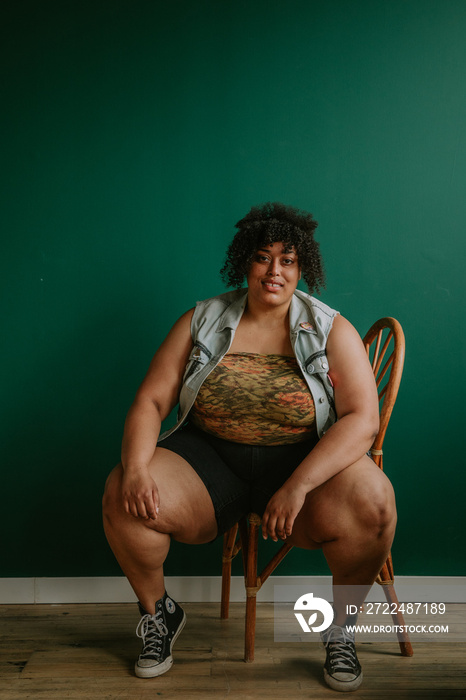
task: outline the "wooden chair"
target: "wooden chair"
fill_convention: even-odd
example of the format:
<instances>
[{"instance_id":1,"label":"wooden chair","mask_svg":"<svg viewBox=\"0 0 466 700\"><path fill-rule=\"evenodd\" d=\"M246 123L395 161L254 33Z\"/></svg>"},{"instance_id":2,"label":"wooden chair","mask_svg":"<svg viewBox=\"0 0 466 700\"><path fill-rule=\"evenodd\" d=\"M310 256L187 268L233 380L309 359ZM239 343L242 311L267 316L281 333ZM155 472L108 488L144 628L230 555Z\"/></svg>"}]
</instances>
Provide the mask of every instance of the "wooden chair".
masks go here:
<instances>
[{"instance_id":1,"label":"wooden chair","mask_svg":"<svg viewBox=\"0 0 466 700\"><path fill-rule=\"evenodd\" d=\"M221 618L228 618L232 559L242 550L246 592L245 661L250 662L254 660L255 625L256 619L256 597L263 584L291 549L292 545L285 542L259 574L257 570L258 540L261 518L254 512L243 518L224 535L222 566L222 583ZM371 449L372 456L376 464L383 470L383 443L390 418L396 399L403 369L405 346L404 334L400 323L393 318L385 317L376 322L369 330L363 340L364 345L370 360L378 388L380 411L380 427ZM383 587L387 602L395 604L392 609L398 609L398 602L394 587L394 577L391 553L376 580ZM413 656L413 650L407 633L399 633L398 638L402 656ZM392 615L395 626L405 626L403 615L399 612Z\"/></svg>"}]
</instances>

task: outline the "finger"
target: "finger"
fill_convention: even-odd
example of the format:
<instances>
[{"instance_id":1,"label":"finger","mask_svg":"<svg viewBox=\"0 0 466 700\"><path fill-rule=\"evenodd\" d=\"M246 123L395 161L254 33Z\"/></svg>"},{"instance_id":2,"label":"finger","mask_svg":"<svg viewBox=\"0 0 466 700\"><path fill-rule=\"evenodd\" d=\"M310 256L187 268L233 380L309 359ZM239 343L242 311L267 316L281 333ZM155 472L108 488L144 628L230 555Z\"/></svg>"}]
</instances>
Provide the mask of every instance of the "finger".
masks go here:
<instances>
[{"instance_id":1,"label":"finger","mask_svg":"<svg viewBox=\"0 0 466 700\"><path fill-rule=\"evenodd\" d=\"M275 530L277 535L280 539L284 539L286 538L285 525L285 520L284 516L280 516L277 520Z\"/></svg>"},{"instance_id":2,"label":"finger","mask_svg":"<svg viewBox=\"0 0 466 700\"><path fill-rule=\"evenodd\" d=\"M158 506L156 500L156 493L152 492L149 499L146 503L146 510L148 518L155 520L158 514Z\"/></svg>"},{"instance_id":3,"label":"finger","mask_svg":"<svg viewBox=\"0 0 466 700\"><path fill-rule=\"evenodd\" d=\"M262 518L262 536L265 541L268 537L267 530L268 517L269 517L267 513L265 513Z\"/></svg>"},{"instance_id":4,"label":"finger","mask_svg":"<svg viewBox=\"0 0 466 700\"><path fill-rule=\"evenodd\" d=\"M294 523L294 518L288 517L285 524L285 534L287 537L291 536Z\"/></svg>"},{"instance_id":5,"label":"finger","mask_svg":"<svg viewBox=\"0 0 466 700\"><path fill-rule=\"evenodd\" d=\"M139 517L146 520L149 519L148 513L147 513L145 501L141 499L137 502L136 502L138 514L138 518Z\"/></svg>"},{"instance_id":6,"label":"finger","mask_svg":"<svg viewBox=\"0 0 466 700\"><path fill-rule=\"evenodd\" d=\"M278 538L277 536L276 529L276 524L277 520L276 516L273 516L269 519L267 529L268 534L269 534L274 542L276 542Z\"/></svg>"},{"instance_id":7,"label":"finger","mask_svg":"<svg viewBox=\"0 0 466 700\"><path fill-rule=\"evenodd\" d=\"M139 515L136 503L133 501L129 501L129 511L132 516L138 519Z\"/></svg>"}]
</instances>

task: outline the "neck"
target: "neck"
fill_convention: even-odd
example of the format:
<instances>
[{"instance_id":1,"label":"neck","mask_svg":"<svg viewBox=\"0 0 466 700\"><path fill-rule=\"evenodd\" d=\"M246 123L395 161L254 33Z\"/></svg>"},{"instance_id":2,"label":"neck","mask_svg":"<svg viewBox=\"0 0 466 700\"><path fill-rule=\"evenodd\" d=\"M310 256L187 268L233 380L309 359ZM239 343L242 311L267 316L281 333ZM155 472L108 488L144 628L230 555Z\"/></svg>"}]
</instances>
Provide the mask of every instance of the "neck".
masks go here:
<instances>
[{"instance_id":1,"label":"neck","mask_svg":"<svg viewBox=\"0 0 466 700\"><path fill-rule=\"evenodd\" d=\"M276 307L265 307L250 301L252 300L248 297L244 315L248 320L253 322L258 326L266 326L269 328L276 327L284 325L288 325L290 302Z\"/></svg>"}]
</instances>

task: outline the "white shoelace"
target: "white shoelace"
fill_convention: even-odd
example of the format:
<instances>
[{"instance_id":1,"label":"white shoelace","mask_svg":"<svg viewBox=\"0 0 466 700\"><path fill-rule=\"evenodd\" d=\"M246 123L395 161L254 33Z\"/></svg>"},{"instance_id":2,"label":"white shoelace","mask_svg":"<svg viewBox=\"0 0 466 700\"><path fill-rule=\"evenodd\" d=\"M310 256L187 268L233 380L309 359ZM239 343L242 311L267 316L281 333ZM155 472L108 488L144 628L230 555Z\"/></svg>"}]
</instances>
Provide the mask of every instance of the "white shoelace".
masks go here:
<instances>
[{"instance_id":1,"label":"white shoelace","mask_svg":"<svg viewBox=\"0 0 466 700\"><path fill-rule=\"evenodd\" d=\"M329 648L330 662L332 666L337 666L340 670L354 673L357 664L356 660L356 656L353 638L343 628L337 629L335 628L330 630L325 646ZM333 640L332 637L338 637Z\"/></svg>"},{"instance_id":2,"label":"white shoelace","mask_svg":"<svg viewBox=\"0 0 466 700\"><path fill-rule=\"evenodd\" d=\"M143 640L144 647L140 657L150 656L159 656L162 648L162 637L168 635L168 630L164 623L161 620L161 611L158 611L155 615L145 614L140 620L136 629L136 635Z\"/></svg>"}]
</instances>

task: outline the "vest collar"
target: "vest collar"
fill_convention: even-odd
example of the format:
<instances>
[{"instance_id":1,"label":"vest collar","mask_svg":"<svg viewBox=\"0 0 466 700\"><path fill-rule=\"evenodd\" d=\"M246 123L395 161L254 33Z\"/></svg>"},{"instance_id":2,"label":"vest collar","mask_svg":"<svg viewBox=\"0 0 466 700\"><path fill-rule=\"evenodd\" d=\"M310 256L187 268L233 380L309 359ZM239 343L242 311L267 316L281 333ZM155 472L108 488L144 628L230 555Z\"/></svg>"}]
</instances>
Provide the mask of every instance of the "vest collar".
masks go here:
<instances>
[{"instance_id":1,"label":"vest collar","mask_svg":"<svg viewBox=\"0 0 466 700\"><path fill-rule=\"evenodd\" d=\"M301 297L299 290L296 290L291 300L290 309L290 331L295 334L303 332L313 335L317 335L317 330L313 322L313 316L311 308L306 302L306 297ZM222 332L227 328L236 330L244 311L247 300L247 289L242 289L238 291L238 296L234 300L225 310L219 320L217 332Z\"/></svg>"},{"instance_id":2,"label":"vest collar","mask_svg":"<svg viewBox=\"0 0 466 700\"><path fill-rule=\"evenodd\" d=\"M236 329L243 314L247 299L247 289L240 289L238 296L225 310L219 320L217 332L222 332L225 328Z\"/></svg>"},{"instance_id":3,"label":"vest collar","mask_svg":"<svg viewBox=\"0 0 466 700\"><path fill-rule=\"evenodd\" d=\"M306 297L302 297L300 291L296 290L292 298L290 306L290 329L292 334L297 334L300 332L304 332L313 335L317 335L317 330L315 324L311 307L306 301Z\"/></svg>"}]
</instances>

